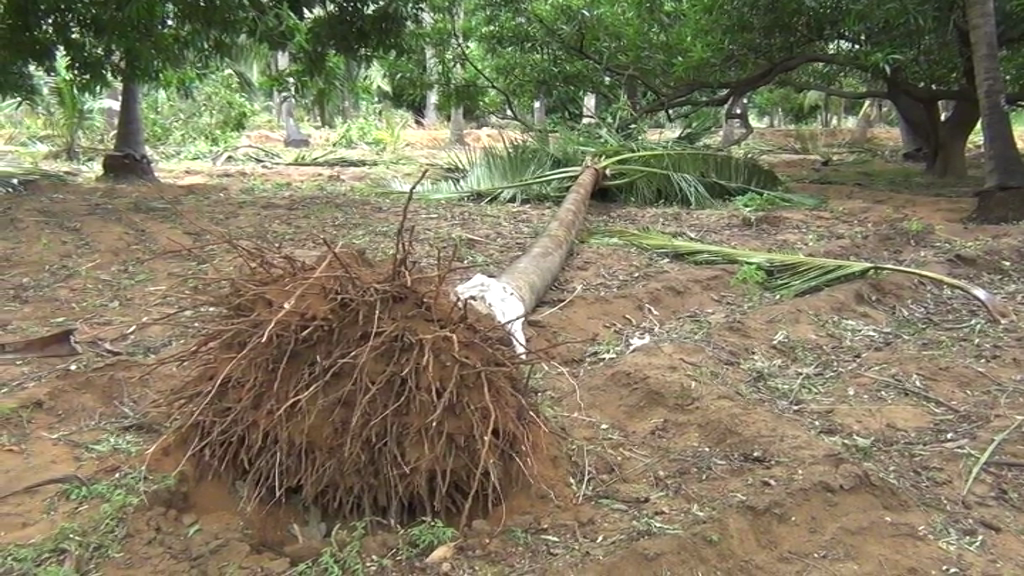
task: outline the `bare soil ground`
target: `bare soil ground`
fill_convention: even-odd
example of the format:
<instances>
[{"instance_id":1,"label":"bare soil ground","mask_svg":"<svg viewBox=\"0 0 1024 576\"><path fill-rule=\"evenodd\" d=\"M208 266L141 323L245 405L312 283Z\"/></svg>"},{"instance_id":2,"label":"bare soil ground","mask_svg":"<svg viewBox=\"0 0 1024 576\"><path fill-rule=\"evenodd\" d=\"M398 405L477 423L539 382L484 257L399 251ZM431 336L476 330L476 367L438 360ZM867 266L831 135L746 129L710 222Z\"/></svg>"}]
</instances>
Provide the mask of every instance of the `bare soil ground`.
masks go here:
<instances>
[{"instance_id":1,"label":"bare soil ground","mask_svg":"<svg viewBox=\"0 0 1024 576\"><path fill-rule=\"evenodd\" d=\"M425 566L422 553L403 560L399 537L383 534L357 544L367 572L538 575L988 575L1024 573L1024 449L1019 428L1005 438L964 497L962 493L973 465L992 442L1024 415L1024 334L1018 324L995 326L976 303L957 292L898 275L861 280L796 299L773 298L736 281L736 267L697 267L627 249L582 244L528 328L536 342L563 342L537 387L543 414L568 436L572 469L558 498L521 498L463 534L448 562ZM0 202L0 333L5 341L78 325L82 341L102 342L124 356L94 346L82 357L0 365L0 495L40 480L76 472L91 483L44 487L0 500L0 574L282 574L312 554L287 529L309 520L289 505L253 515L239 513L231 486L183 479L173 486L160 474L173 472L173 459L157 453L141 475L146 450L160 434L160 422L143 409L175 382L171 371L136 380L147 362L188 342L194 327L148 325L176 308L166 288L186 277L208 273L183 246L211 253L209 227L313 249L310 232L385 253L391 245L402 201L365 194L361 186L379 176L371 171L287 168L185 175L165 171L160 187L45 186ZM658 227L729 245L894 263L943 272L988 288L1024 318L1024 237L1017 227L966 227L958 221L971 209L973 182L939 183L916 175L917 168L868 162L821 168L813 157L777 163L798 190L829 198L824 211L777 211L750 221L734 210L698 211L593 206L590 224ZM492 275L519 254L555 211L553 206L412 205L420 245L460 246L463 262ZM356 573L355 569L320 564L326 574ZM630 351L631 338L647 334L651 342Z\"/></svg>"}]
</instances>

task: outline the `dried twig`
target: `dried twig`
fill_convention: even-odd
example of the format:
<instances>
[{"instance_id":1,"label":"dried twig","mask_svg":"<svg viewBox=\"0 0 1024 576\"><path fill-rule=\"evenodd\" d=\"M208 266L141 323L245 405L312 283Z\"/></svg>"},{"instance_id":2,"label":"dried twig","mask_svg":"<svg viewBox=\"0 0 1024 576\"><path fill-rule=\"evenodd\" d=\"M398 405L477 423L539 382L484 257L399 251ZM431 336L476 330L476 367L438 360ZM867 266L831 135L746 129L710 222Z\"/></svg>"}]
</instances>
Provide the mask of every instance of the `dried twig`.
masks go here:
<instances>
[{"instance_id":1,"label":"dried twig","mask_svg":"<svg viewBox=\"0 0 1024 576\"><path fill-rule=\"evenodd\" d=\"M409 211L414 195L416 189L424 180L429 173L429 169L424 169L414 183L410 186L405 199L396 233L396 239L394 248L392 270L393 274L396 273L401 259L406 256L403 246L403 242L405 238L405 229Z\"/></svg>"}]
</instances>

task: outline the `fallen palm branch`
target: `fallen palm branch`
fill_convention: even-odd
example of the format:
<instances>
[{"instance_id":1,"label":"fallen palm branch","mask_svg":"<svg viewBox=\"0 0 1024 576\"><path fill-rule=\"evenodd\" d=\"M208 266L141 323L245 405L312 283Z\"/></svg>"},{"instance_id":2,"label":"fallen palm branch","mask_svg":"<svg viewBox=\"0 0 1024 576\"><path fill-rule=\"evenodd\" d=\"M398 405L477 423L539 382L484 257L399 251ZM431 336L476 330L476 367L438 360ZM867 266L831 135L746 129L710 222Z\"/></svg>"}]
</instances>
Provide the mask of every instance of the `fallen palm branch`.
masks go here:
<instances>
[{"instance_id":1,"label":"fallen palm branch","mask_svg":"<svg viewBox=\"0 0 1024 576\"><path fill-rule=\"evenodd\" d=\"M0 160L0 192L21 192L25 191L25 185L35 181L67 182L71 179L63 173L34 166L6 160Z\"/></svg>"},{"instance_id":2,"label":"fallen palm branch","mask_svg":"<svg viewBox=\"0 0 1024 576\"><path fill-rule=\"evenodd\" d=\"M586 158L601 158L598 168L607 172L601 184L602 194L609 200L638 205L681 205L699 208L714 206L723 201L748 194L773 196L780 205L807 204L809 198L787 192L785 183L776 173L754 159L672 143L644 142L603 143L590 147L560 148L537 142L527 142L453 152L450 157L447 171L451 177L431 182L420 188L419 198L431 200L475 199L487 202L547 202L561 199ZM409 187L397 179L390 184L394 192L404 193Z\"/></svg>"},{"instance_id":3,"label":"fallen palm branch","mask_svg":"<svg viewBox=\"0 0 1024 576\"><path fill-rule=\"evenodd\" d=\"M14 341L0 342L0 359L11 360L52 357L66 357L79 355L83 352L75 339L76 328L68 328L44 336Z\"/></svg>"},{"instance_id":4,"label":"fallen palm branch","mask_svg":"<svg viewBox=\"0 0 1024 576\"><path fill-rule=\"evenodd\" d=\"M278 152L263 147L252 145L244 145L223 150L215 155L212 159L213 166L221 166L231 159L237 159L262 164L303 167L363 167L375 165L379 162L369 159L356 159L332 150L321 152L314 152L307 150L296 151L286 156Z\"/></svg>"},{"instance_id":5,"label":"fallen palm branch","mask_svg":"<svg viewBox=\"0 0 1024 576\"><path fill-rule=\"evenodd\" d=\"M653 230L640 230L610 229L592 233L590 241L618 242L683 259L696 264L746 264L756 266L765 272L766 279L762 287L769 291L797 296L862 277L868 273L886 271L913 275L957 289L971 296L983 305L995 321L1002 323L1015 321L1013 313L992 294L979 287L941 274L899 266L746 250L706 244L678 238Z\"/></svg>"},{"instance_id":6,"label":"fallen palm branch","mask_svg":"<svg viewBox=\"0 0 1024 576\"><path fill-rule=\"evenodd\" d=\"M247 504L281 500L294 494L329 518L351 520L376 517L402 523L428 516L467 522L470 513L485 515L522 487L551 476L544 471L543 449L550 440L528 397L521 362L497 323L453 298L446 284L449 265L428 273L410 259L410 240L400 233L394 260L374 262L358 251L328 246L314 261L253 244L230 243L241 260L240 271L198 288L196 311L206 332L189 348L160 362L162 366L184 364L188 374L166 402L171 415L169 441L183 446L199 474L241 483Z\"/></svg>"},{"instance_id":7,"label":"fallen palm branch","mask_svg":"<svg viewBox=\"0 0 1024 576\"><path fill-rule=\"evenodd\" d=\"M473 302L482 310L489 311L505 326L519 354L524 355L526 351L526 342L523 325L526 314L532 311L562 270L575 239L583 223L590 197L600 184L603 172L598 168L589 166L582 169L562 203L558 211L545 230L531 245L528 250L512 263L496 279L479 274L455 289L458 295Z\"/></svg>"}]
</instances>

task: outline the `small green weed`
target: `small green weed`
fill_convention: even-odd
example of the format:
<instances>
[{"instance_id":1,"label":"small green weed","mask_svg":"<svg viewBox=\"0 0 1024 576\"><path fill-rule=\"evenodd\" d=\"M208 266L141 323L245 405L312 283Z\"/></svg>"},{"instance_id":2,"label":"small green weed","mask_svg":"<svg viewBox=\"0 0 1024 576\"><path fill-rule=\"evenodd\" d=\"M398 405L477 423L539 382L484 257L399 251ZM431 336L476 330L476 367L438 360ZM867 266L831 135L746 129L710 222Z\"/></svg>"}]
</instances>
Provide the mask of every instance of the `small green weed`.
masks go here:
<instances>
[{"instance_id":1,"label":"small green weed","mask_svg":"<svg viewBox=\"0 0 1024 576\"><path fill-rule=\"evenodd\" d=\"M54 533L26 544L12 545L0 548L0 573L12 576L71 576L75 574L92 574L99 563L117 554L125 534L127 514L143 501L146 491L172 486L175 480L169 476L148 477L141 468L119 474L109 479L84 485L69 485L60 492L59 497L75 504L66 522L62 523ZM74 572L65 566L68 558L72 558L82 571Z\"/></svg>"},{"instance_id":2,"label":"small green weed","mask_svg":"<svg viewBox=\"0 0 1024 576\"><path fill-rule=\"evenodd\" d=\"M739 267L739 268L731 281L731 285L758 289L766 283L768 279L767 274L762 268L754 264L745 264Z\"/></svg>"},{"instance_id":3,"label":"small green weed","mask_svg":"<svg viewBox=\"0 0 1024 576\"><path fill-rule=\"evenodd\" d=\"M458 532L437 519L425 519L402 531L403 549L403 556L410 558L431 552L438 547L456 540L458 536Z\"/></svg>"}]
</instances>

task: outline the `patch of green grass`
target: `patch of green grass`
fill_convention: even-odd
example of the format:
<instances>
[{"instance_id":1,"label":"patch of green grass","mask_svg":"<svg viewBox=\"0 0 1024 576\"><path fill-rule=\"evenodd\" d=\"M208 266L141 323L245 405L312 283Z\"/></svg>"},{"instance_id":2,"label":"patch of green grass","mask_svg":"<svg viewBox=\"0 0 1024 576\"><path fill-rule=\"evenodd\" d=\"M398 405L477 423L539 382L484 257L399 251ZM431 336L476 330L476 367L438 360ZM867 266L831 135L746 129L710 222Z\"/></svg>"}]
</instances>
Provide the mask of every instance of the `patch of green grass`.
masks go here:
<instances>
[{"instance_id":1,"label":"patch of green grass","mask_svg":"<svg viewBox=\"0 0 1024 576\"><path fill-rule=\"evenodd\" d=\"M384 558L362 558L362 542L369 534L367 521L360 521L343 528L337 527L330 536L331 543L317 557L298 566L289 572L289 576L360 576L374 571L379 567L389 565L395 558L391 556ZM458 538L458 532L437 519L424 519L400 531L401 546L398 552L401 558L407 560L420 557L433 551L438 547L452 542Z\"/></svg>"},{"instance_id":2,"label":"patch of green grass","mask_svg":"<svg viewBox=\"0 0 1024 576\"><path fill-rule=\"evenodd\" d=\"M430 553L438 547L455 541L458 537L458 532L437 519L424 519L402 531L403 549L403 557L411 558Z\"/></svg>"},{"instance_id":3,"label":"patch of green grass","mask_svg":"<svg viewBox=\"0 0 1024 576\"><path fill-rule=\"evenodd\" d=\"M767 274L761 267L755 264L743 264L738 269L730 283L734 286L741 286L759 292L768 279Z\"/></svg>"},{"instance_id":4,"label":"patch of green grass","mask_svg":"<svg viewBox=\"0 0 1024 576\"><path fill-rule=\"evenodd\" d=\"M121 454L128 456L134 456L138 454L144 446L144 442L139 436L129 433L121 431L115 431L106 434L94 442L85 444L85 450L89 455L99 457Z\"/></svg>"},{"instance_id":5,"label":"patch of green grass","mask_svg":"<svg viewBox=\"0 0 1024 576\"><path fill-rule=\"evenodd\" d=\"M74 508L54 533L27 543L0 547L0 573L11 576L62 576L99 574L97 567L101 562L116 555L125 536L127 515L144 500L145 493L151 490L170 487L175 482L171 476L148 477L142 469L124 472L106 480L83 485L68 485L59 493L58 498L74 504Z\"/></svg>"},{"instance_id":6,"label":"patch of green grass","mask_svg":"<svg viewBox=\"0 0 1024 576\"><path fill-rule=\"evenodd\" d=\"M362 541L368 534L367 523L364 521L353 524L344 530L336 529L331 536L331 545L327 546L317 557L301 564L289 572L288 576L361 576L367 573L368 566L364 564L361 554Z\"/></svg>"},{"instance_id":7,"label":"patch of green grass","mask_svg":"<svg viewBox=\"0 0 1024 576\"><path fill-rule=\"evenodd\" d=\"M800 180L807 183L824 185L861 186L868 190L937 196L957 197L964 196L966 191L979 189L983 184L983 179L975 173L965 178L940 180L925 174L922 165L891 164L880 161L873 161L864 163L845 164L829 167Z\"/></svg>"},{"instance_id":8,"label":"patch of green grass","mask_svg":"<svg viewBox=\"0 0 1024 576\"><path fill-rule=\"evenodd\" d=\"M532 538L529 532L521 528L512 527L505 533L508 539L520 546L526 547L530 545L532 541Z\"/></svg>"}]
</instances>

